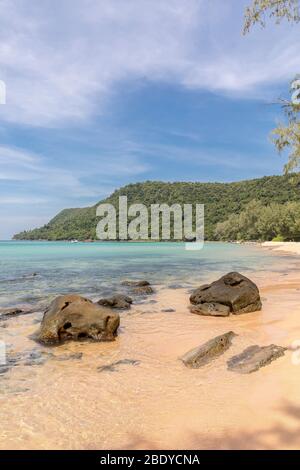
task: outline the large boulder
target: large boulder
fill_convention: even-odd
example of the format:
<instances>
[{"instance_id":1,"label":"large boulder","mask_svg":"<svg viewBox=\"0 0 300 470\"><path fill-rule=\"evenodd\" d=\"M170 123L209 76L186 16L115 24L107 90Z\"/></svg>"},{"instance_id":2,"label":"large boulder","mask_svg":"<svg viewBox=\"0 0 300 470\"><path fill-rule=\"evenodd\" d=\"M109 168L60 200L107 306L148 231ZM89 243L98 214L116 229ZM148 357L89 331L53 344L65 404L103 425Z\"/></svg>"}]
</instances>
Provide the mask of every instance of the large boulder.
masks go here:
<instances>
[{"instance_id":1,"label":"large boulder","mask_svg":"<svg viewBox=\"0 0 300 470\"><path fill-rule=\"evenodd\" d=\"M45 312L39 331L37 332L36 339L43 343L58 343L67 340L81 340L87 338L97 341L110 341L115 339L120 321L119 315L108 308L97 305L85 298L75 295L65 295L56 298Z\"/></svg>"},{"instance_id":2,"label":"large boulder","mask_svg":"<svg viewBox=\"0 0 300 470\"><path fill-rule=\"evenodd\" d=\"M191 312L202 315L223 316L227 316L231 313L236 314L248 313L254 311L261 310L262 306L258 288L251 280L237 272L231 272L222 277L218 280L210 284L202 285L194 291L190 297L190 301L192 305L190 308Z\"/></svg>"},{"instance_id":3,"label":"large boulder","mask_svg":"<svg viewBox=\"0 0 300 470\"><path fill-rule=\"evenodd\" d=\"M117 294L113 296L108 298L104 298L100 299L97 303L100 305L118 309L130 309L133 302L132 298L128 296L121 294Z\"/></svg>"},{"instance_id":4,"label":"large boulder","mask_svg":"<svg viewBox=\"0 0 300 470\"><path fill-rule=\"evenodd\" d=\"M237 335L232 331L230 331L222 335L216 337L208 341L202 345L187 352L181 359L186 366L190 368L199 368L207 364L218 357L222 355L231 346L232 342L232 338Z\"/></svg>"}]
</instances>

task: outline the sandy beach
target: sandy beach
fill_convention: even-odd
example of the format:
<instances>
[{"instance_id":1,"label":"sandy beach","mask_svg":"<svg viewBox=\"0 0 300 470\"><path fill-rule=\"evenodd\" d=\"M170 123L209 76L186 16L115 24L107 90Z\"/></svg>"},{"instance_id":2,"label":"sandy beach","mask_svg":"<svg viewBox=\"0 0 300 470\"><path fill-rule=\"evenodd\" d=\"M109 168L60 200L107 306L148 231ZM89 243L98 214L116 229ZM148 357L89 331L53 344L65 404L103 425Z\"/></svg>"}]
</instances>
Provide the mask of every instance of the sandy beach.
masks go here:
<instances>
[{"instance_id":1,"label":"sandy beach","mask_svg":"<svg viewBox=\"0 0 300 470\"><path fill-rule=\"evenodd\" d=\"M269 242L264 242L260 245L263 247L271 249L275 251L277 251L295 254L300 255L300 242L279 242L267 241Z\"/></svg>"},{"instance_id":2,"label":"sandy beach","mask_svg":"<svg viewBox=\"0 0 300 470\"><path fill-rule=\"evenodd\" d=\"M117 341L110 343L67 343L55 348L46 348L38 345L29 337L36 330L41 312L11 319L1 324L7 343L17 352L40 349L55 355L41 365L13 367L1 380L1 416L0 449L9 449L190 449L296 449L300 447L300 384L299 365L292 364L296 353L288 349L285 355L257 372L247 375L241 375L227 370L227 360L253 344L263 345L276 344L290 348L294 341L300 339L299 321L300 309L300 273L289 272L287 262L287 271L280 274L260 273L252 278L260 288L263 304L263 311L223 318L202 317L188 312L189 293L187 289L169 289L159 285L156 295L143 304L134 306L129 312L121 313L121 329ZM221 357L200 369L192 370L185 367L179 358L182 354L212 338L232 329L238 335L234 338L232 347ZM113 370L100 368L124 360ZM73 353L82 353L82 359L71 358ZM161 311L170 308L176 311L168 312Z\"/></svg>"}]
</instances>

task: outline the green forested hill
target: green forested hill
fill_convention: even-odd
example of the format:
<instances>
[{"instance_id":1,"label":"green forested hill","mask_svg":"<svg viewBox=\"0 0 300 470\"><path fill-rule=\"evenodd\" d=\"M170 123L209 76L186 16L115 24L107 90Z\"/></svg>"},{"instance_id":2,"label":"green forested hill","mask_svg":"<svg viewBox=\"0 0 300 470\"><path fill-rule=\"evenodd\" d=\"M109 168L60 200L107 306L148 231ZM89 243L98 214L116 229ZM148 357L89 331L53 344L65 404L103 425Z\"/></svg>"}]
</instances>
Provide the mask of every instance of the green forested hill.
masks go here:
<instances>
[{"instance_id":1,"label":"green forested hill","mask_svg":"<svg viewBox=\"0 0 300 470\"><path fill-rule=\"evenodd\" d=\"M149 207L151 204L160 203L172 204L177 203L205 204L205 231L207 239L214 239L216 223L225 221L232 214L241 212L250 201L254 200L261 201L265 206L275 202L282 204L291 201L300 201L300 188L295 182L294 174L286 176L271 176L250 180L231 183L189 183L181 182L169 183L148 181L142 183L130 184L116 191L102 202L112 203L117 209L119 196L126 195L128 199L128 204L137 203L142 203ZM14 236L15 239L35 240L40 239L54 240L75 239L83 240L97 238L95 233L97 223L96 206L86 208L68 209L63 210L46 225L38 229L22 232Z\"/></svg>"}]
</instances>

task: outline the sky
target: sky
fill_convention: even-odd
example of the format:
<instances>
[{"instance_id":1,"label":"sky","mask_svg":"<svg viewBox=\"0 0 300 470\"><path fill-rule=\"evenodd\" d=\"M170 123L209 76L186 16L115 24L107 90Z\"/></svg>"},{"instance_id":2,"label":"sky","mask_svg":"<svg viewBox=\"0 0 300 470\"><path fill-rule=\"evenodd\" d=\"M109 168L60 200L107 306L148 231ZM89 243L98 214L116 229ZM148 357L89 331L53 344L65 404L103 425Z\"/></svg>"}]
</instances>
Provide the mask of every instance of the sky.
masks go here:
<instances>
[{"instance_id":1,"label":"sky","mask_svg":"<svg viewBox=\"0 0 300 470\"><path fill-rule=\"evenodd\" d=\"M287 24L275 25L270 21L265 29L256 26L248 36L241 35L244 9L249 0L221 0L42 0L0 0L0 78L6 85L6 104L0 104L0 239L8 239L16 232L42 225L64 208L88 206L97 202L125 184L148 180L177 181L234 181L281 173L285 159L277 154L269 138L270 132L283 117L277 98L289 96L289 83L300 70L300 26Z\"/></svg>"}]
</instances>

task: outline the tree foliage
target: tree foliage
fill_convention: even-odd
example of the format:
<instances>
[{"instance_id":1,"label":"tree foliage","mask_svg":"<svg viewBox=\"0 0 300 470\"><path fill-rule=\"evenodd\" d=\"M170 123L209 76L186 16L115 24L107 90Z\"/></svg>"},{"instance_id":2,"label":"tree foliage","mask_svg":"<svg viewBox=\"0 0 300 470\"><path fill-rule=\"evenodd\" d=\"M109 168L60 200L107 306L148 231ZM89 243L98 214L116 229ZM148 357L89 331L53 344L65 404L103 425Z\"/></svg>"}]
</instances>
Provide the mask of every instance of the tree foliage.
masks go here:
<instances>
[{"instance_id":1,"label":"tree foliage","mask_svg":"<svg viewBox=\"0 0 300 470\"><path fill-rule=\"evenodd\" d=\"M288 162L283 169L287 173L298 168L300 160L300 122L298 117L300 110L300 100L298 99L296 104L293 99L282 102L286 118L286 122L279 125L271 134L271 138L279 152L286 150L289 151ZM298 23L300 20L300 0L252 0L252 4L246 8L244 28L244 34L249 32L253 25L257 23L265 26L267 16L275 18L277 23L280 23L282 19L286 19L291 22ZM300 75L293 80L291 91L294 97L298 90L298 96L300 99Z\"/></svg>"},{"instance_id":2,"label":"tree foliage","mask_svg":"<svg viewBox=\"0 0 300 470\"><path fill-rule=\"evenodd\" d=\"M300 157L300 123L299 119L300 107L300 76L296 76L292 83L291 93L295 100L287 100L282 103L286 118L286 122L281 124L272 131L271 137L278 151L282 152L286 150L289 151L288 162L284 168L286 173L293 171L299 167Z\"/></svg>"},{"instance_id":3,"label":"tree foliage","mask_svg":"<svg viewBox=\"0 0 300 470\"><path fill-rule=\"evenodd\" d=\"M233 214L224 222L217 224L215 231L215 237L219 240L260 240L264 241L276 239L279 240L291 240L296 241L300 240L300 202L289 202L285 204L272 203L266 207L262 202L254 200L248 204L240 214Z\"/></svg>"},{"instance_id":4,"label":"tree foliage","mask_svg":"<svg viewBox=\"0 0 300 470\"><path fill-rule=\"evenodd\" d=\"M180 182L170 183L149 181L142 183L130 184L116 191L103 202L111 203L118 209L119 196L127 196L129 205L135 203L144 203L149 209L151 204L164 203L171 205L175 203L184 204L205 204L205 233L206 239L215 239L215 229L217 224L227 220L231 214L240 214L252 200L260 201L264 206L273 203L284 204L289 201L300 201L300 194L296 185L291 182L295 175L284 175L282 176L274 176L245 181L230 183L192 183ZM34 240L43 239L48 240L95 239L97 222L96 205L91 207L78 209L66 209L60 213L46 225L41 228L17 234L14 239L25 239Z\"/></svg>"},{"instance_id":5,"label":"tree foliage","mask_svg":"<svg viewBox=\"0 0 300 470\"><path fill-rule=\"evenodd\" d=\"M251 5L247 7L245 13L244 34L249 32L253 25L258 24L264 27L266 23L266 17L276 18L275 19L278 24L284 19L286 19L291 22L300 22L299 0L253 0Z\"/></svg>"}]
</instances>

